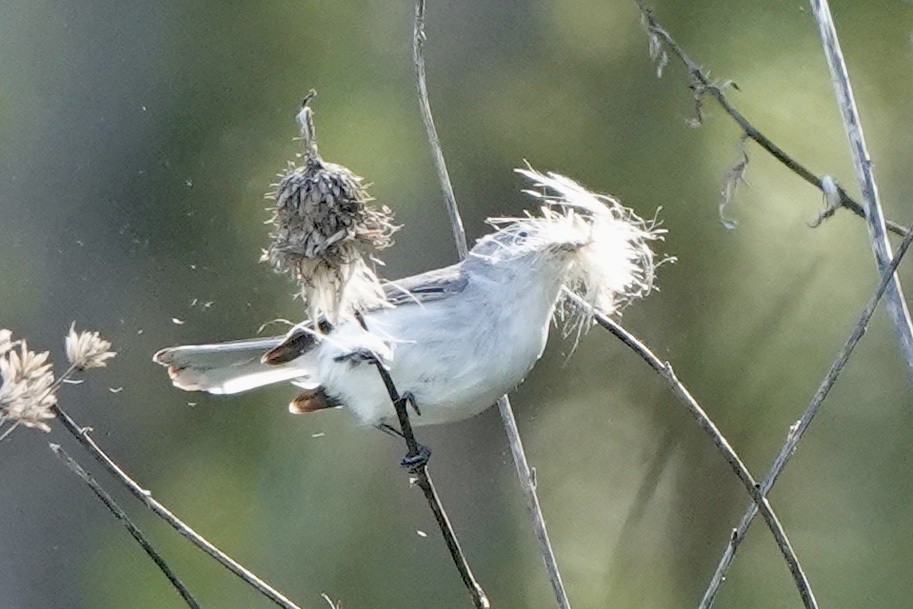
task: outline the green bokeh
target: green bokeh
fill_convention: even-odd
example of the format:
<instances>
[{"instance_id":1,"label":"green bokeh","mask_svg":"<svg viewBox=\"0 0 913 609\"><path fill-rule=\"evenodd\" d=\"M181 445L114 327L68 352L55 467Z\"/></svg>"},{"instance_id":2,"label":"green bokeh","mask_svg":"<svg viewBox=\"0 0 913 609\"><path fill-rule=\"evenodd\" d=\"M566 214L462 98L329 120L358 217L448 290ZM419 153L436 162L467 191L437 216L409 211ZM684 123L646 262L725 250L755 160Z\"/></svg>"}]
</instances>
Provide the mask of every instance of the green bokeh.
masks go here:
<instances>
[{"instance_id":1,"label":"green bokeh","mask_svg":"<svg viewBox=\"0 0 913 609\"><path fill-rule=\"evenodd\" d=\"M120 2L0 2L0 278L0 322L62 361L60 340L72 319L111 338L120 356L81 387L65 387L60 399L136 477L177 514L305 607L323 607L322 591L346 607L466 607L470 605L423 501L396 465L403 447L337 411L293 418L284 407L293 392L283 387L226 399L174 391L149 356L164 345L250 336L265 321L299 316L290 285L257 262L266 234L263 192L296 151L294 115L300 96L313 86L321 153L366 177L377 200L393 207L404 227L385 259L391 279L450 263L456 257L418 112L411 64L412 2L402 1ZM821 195L750 144L747 180L726 212L738 228L723 229L717 209L722 180L738 155L738 128L708 99L704 126L692 128L693 105L686 75L673 57L658 81L636 9L627 1L428 2L428 80L435 115L469 236L483 235L485 217L516 213L529 204L512 169L523 162L565 173L649 216L658 205L668 234L663 249L679 259L660 273L661 291L626 311L623 321L673 366L758 477L762 475L852 328L877 279L863 221L843 210L817 230L806 226L822 207ZM707 439L653 373L633 354L597 328L575 345L555 332L546 355L513 400L574 607L695 607L747 497ZM823 607L903 608L913 592L913 487L908 482L913 443L910 378L885 315L880 311L772 497ZM127 534L47 451L46 440L72 444L56 428L49 437L23 430L0 446L0 608L180 608L180 600ZM743 112L787 151L856 192L848 151L813 21L804 2L701 2L657 4L660 21L713 77L740 86L726 91ZM497 607L553 607L496 411L471 421L420 432L434 451L434 477L477 575ZM913 130L913 9L906 1L833 2L888 217L909 224L913 216L910 135ZM117 490L117 494L206 606L228 609L271 606ZM717 607L795 607L800 603L778 551L760 522L747 537Z\"/></svg>"}]
</instances>

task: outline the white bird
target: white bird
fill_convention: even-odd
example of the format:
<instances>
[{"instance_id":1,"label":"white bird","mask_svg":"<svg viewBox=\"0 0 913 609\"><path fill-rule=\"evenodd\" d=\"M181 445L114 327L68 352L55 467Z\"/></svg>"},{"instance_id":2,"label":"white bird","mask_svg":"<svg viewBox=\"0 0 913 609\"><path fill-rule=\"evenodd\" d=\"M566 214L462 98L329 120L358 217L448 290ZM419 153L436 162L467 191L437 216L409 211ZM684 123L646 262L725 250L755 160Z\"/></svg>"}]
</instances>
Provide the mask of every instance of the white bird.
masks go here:
<instances>
[{"instance_id":1,"label":"white bird","mask_svg":"<svg viewBox=\"0 0 913 609\"><path fill-rule=\"evenodd\" d=\"M284 337L262 338L207 345L180 346L159 351L153 360L167 367L175 387L228 395L279 382L290 382L305 390L288 405L292 412L309 412L341 404L367 424L382 426L396 422L394 406L373 362L385 365L400 394L409 394L421 416L411 418L414 426L458 421L480 413L521 383L543 353L563 288L575 291L601 312L611 314L632 299L650 292L656 263L650 244L664 233L609 197L594 194L564 176L517 170L541 190L527 191L543 202L538 215L490 220L498 230L480 239L463 262L385 285L386 306L363 312L364 328L357 319L346 319L334 327L324 320L300 324Z\"/></svg>"}]
</instances>

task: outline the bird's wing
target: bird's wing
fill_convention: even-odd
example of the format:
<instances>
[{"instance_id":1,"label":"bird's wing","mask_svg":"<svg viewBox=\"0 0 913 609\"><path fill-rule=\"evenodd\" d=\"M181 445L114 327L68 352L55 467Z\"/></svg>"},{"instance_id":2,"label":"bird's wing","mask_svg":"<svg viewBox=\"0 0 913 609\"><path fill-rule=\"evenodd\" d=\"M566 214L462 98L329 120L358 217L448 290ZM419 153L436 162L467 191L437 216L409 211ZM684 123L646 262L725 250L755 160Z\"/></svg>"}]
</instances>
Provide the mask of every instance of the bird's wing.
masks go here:
<instances>
[{"instance_id":1,"label":"bird's wing","mask_svg":"<svg viewBox=\"0 0 913 609\"><path fill-rule=\"evenodd\" d=\"M386 283L384 289L388 304L395 307L417 305L444 299L465 289L468 281L465 273L458 264L426 272L399 280ZM315 347L318 341L318 335L315 331L313 322L309 321L292 329L282 342L268 350L261 359L264 363L277 365L286 363L306 353ZM320 320L320 332L324 334L330 331L331 327L325 320Z\"/></svg>"},{"instance_id":2,"label":"bird's wing","mask_svg":"<svg viewBox=\"0 0 913 609\"><path fill-rule=\"evenodd\" d=\"M466 287L468 281L465 273L459 264L430 271L385 284L384 289L388 302L395 306L411 303L420 304L443 299L460 292Z\"/></svg>"}]
</instances>

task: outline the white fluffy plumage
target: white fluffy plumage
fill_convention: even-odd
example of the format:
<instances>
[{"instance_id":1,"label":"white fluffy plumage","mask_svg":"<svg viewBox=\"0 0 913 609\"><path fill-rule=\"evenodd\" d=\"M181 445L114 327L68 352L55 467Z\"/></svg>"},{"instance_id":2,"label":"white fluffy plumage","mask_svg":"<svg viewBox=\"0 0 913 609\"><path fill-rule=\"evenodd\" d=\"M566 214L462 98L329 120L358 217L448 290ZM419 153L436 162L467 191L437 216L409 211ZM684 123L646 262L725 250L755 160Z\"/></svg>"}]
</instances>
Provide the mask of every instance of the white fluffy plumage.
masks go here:
<instances>
[{"instance_id":1,"label":"white fluffy plumage","mask_svg":"<svg viewBox=\"0 0 913 609\"><path fill-rule=\"evenodd\" d=\"M463 262L401 280L397 291L388 291L389 306L365 311L361 320L344 320L325 333L314 333L305 341L295 329L286 338L260 339L216 345L185 346L161 351L154 359L167 367L175 384L183 389L228 393L288 380L309 391L295 400L295 412L307 412L342 403L368 424L395 423L396 417L388 394L366 352L383 361L401 394L410 393L422 414L413 420L413 425L445 423L476 415L524 380L544 351L554 316L566 319L565 329L584 328L589 319L585 316L563 317L558 303L564 287L574 292L602 313L611 314L653 289L657 259L651 247L665 233L652 221L643 220L610 197L594 194L564 176L520 169L535 189L528 191L541 204L537 213L517 218L497 218L488 220L497 230L479 239ZM263 361L259 355L282 345L290 351L279 361Z\"/></svg>"}]
</instances>

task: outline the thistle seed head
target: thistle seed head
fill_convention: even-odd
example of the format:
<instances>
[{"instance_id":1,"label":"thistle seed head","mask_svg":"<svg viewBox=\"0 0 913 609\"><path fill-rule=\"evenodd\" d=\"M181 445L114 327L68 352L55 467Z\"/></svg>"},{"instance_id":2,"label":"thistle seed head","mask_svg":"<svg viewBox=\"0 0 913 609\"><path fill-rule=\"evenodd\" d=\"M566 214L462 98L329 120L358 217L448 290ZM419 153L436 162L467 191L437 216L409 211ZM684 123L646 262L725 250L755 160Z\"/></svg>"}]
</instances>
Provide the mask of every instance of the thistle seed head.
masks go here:
<instances>
[{"instance_id":1,"label":"thistle seed head","mask_svg":"<svg viewBox=\"0 0 913 609\"><path fill-rule=\"evenodd\" d=\"M368 205L372 200L362 179L344 166L323 161L318 152L312 110L308 104L315 94L312 90L305 99L298 117L303 149L300 166L291 164L269 196L275 201L272 219L271 244L260 259L270 264L276 272L290 275L298 285L312 320L325 316L332 322L350 316L357 310L381 306L386 302L380 282L369 263L372 253L392 245L392 234L399 228L393 224L392 213L388 208Z\"/></svg>"}]
</instances>

